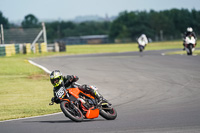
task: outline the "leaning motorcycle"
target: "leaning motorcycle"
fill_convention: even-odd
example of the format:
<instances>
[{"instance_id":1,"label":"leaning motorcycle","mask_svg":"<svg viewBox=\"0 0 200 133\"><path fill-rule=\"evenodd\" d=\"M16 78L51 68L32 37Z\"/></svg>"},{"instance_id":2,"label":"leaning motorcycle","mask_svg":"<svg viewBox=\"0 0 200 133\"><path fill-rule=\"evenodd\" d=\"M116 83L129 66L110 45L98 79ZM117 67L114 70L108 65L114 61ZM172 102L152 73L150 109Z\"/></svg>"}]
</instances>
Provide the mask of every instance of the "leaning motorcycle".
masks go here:
<instances>
[{"instance_id":1,"label":"leaning motorcycle","mask_svg":"<svg viewBox=\"0 0 200 133\"><path fill-rule=\"evenodd\" d=\"M111 103L109 103L104 97L101 103L98 103L98 100L94 97L93 96L82 91L78 89L78 84L74 83L74 84L72 88L67 88L67 89L63 86L62 85L56 93L56 95L60 100L60 107L65 116L72 120L76 122L80 122L84 120L82 119L92 119L96 118L100 115L104 118L108 120L113 120L117 117L117 113L115 108L113 108ZM97 89L97 88L93 86L92 85L93 89ZM48 105L52 105L54 104L53 102Z\"/></svg>"},{"instance_id":2,"label":"leaning motorcycle","mask_svg":"<svg viewBox=\"0 0 200 133\"><path fill-rule=\"evenodd\" d=\"M195 49L196 41L196 39L192 36L187 36L185 39L185 47L187 54L188 55L192 55Z\"/></svg>"}]
</instances>

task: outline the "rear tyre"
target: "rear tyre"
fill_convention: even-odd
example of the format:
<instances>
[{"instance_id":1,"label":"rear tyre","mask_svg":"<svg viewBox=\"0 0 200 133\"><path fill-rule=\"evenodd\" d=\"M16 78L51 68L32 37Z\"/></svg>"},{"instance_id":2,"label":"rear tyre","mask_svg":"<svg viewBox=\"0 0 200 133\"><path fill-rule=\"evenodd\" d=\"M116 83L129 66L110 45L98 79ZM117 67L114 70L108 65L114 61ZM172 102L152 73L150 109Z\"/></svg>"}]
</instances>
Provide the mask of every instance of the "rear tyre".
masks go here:
<instances>
[{"instance_id":1,"label":"rear tyre","mask_svg":"<svg viewBox=\"0 0 200 133\"><path fill-rule=\"evenodd\" d=\"M62 111L65 115L67 117L76 122L80 122L83 121L83 115L81 111L80 111L78 107L77 107L73 104L70 103L66 101L62 101L60 104L60 107Z\"/></svg>"}]
</instances>

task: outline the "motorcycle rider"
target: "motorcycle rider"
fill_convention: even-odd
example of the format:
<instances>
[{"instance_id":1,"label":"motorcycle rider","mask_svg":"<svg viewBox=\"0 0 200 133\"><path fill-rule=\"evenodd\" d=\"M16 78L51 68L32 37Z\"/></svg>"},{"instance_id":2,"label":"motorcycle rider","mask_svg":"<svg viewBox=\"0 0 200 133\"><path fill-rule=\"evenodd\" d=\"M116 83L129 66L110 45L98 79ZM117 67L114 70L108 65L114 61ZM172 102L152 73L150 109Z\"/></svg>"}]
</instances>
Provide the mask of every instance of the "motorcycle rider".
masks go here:
<instances>
[{"instance_id":1,"label":"motorcycle rider","mask_svg":"<svg viewBox=\"0 0 200 133\"><path fill-rule=\"evenodd\" d=\"M61 102L59 98L56 96L56 92L59 90L60 86L65 86L63 87L67 88L74 85L73 84L73 83L79 80L78 76L72 75L63 76L61 72L59 70L55 70L51 72L50 76L50 80L53 86L54 86L53 90L54 94L54 97L52 97L51 101L56 103L60 103ZM82 85L78 86L79 89L84 92L89 93L96 98L97 98L97 99L99 103L101 102L103 98L102 95L100 95L98 91L94 89L90 86L85 84L86 85Z\"/></svg>"},{"instance_id":2,"label":"motorcycle rider","mask_svg":"<svg viewBox=\"0 0 200 133\"><path fill-rule=\"evenodd\" d=\"M145 47L148 43L148 40L145 34L142 34L137 40L139 46L137 47L143 46L145 49Z\"/></svg>"},{"instance_id":3,"label":"motorcycle rider","mask_svg":"<svg viewBox=\"0 0 200 133\"><path fill-rule=\"evenodd\" d=\"M186 32L184 33L183 38L183 48L184 46L183 50L185 50L185 40L187 36L193 36L195 39L196 41L197 39L195 32L192 31L194 30L190 27L188 27ZM195 45L196 47L197 42Z\"/></svg>"}]
</instances>

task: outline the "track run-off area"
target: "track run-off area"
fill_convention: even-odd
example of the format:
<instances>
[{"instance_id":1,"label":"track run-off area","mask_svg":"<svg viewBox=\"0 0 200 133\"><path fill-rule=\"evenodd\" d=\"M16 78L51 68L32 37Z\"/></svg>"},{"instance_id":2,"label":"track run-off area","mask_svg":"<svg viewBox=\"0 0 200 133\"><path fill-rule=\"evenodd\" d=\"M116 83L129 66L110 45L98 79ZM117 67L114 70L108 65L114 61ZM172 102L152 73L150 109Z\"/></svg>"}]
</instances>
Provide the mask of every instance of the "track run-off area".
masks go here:
<instances>
[{"instance_id":1,"label":"track run-off area","mask_svg":"<svg viewBox=\"0 0 200 133\"><path fill-rule=\"evenodd\" d=\"M37 117L15 120L0 122L0 133L53 133L57 132L76 133L135 133L139 132L146 133L200 133L200 56L174 55L161 55L169 50L163 50L161 51L144 51L144 53L134 52L98 54L80 55L71 55L46 57L31 59L34 62L52 71L57 69L61 71L63 75L71 74L76 75L79 77L78 83L94 85L98 88L100 93L108 100L110 101L117 110L118 116L115 120L106 120L100 116L96 119L90 120L85 119L83 122L78 123L74 122L67 118L61 113Z\"/></svg>"}]
</instances>

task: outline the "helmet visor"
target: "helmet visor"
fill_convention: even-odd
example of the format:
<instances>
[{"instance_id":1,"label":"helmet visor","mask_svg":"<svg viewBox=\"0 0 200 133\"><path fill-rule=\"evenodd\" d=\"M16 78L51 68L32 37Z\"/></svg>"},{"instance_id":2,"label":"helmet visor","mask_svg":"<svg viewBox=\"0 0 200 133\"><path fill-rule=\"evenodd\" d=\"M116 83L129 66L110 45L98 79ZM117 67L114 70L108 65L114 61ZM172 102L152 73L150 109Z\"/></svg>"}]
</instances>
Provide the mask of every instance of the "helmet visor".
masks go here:
<instances>
[{"instance_id":1,"label":"helmet visor","mask_svg":"<svg viewBox=\"0 0 200 133\"><path fill-rule=\"evenodd\" d=\"M54 82L54 84L59 82L59 78L55 78L57 79L54 79L53 84Z\"/></svg>"},{"instance_id":2,"label":"helmet visor","mask_svg":"<svg viewBox=\"0 0 200 133\"><path fill-rule=\"evenodd\" d=\"M54 78L56 79L51 79L51 84L52 82L53 86L58 86L59 84L59 82L60 78Z\"/></svg>"}]
</instances>

